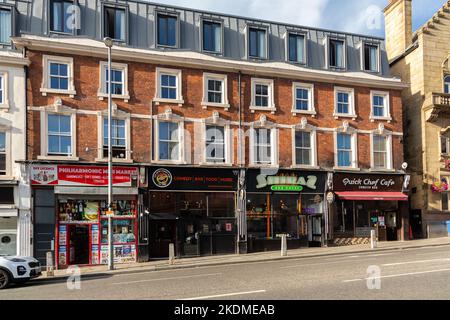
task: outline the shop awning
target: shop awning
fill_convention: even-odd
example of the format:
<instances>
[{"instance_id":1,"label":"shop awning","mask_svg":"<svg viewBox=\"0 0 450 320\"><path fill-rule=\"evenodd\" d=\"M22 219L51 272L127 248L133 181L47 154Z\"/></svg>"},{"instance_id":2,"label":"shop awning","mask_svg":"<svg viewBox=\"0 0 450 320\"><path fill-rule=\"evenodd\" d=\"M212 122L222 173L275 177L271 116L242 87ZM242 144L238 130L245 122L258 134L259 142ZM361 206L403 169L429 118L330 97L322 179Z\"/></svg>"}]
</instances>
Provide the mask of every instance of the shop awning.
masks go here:
<instances>
[{"instance_id":1,"label":"shop awning","mask_svg":"<svg viewBox=\"0 0 450 320\"><path fill-rule=\"evenodd\" d=\"M400 192L372 192L354 191L352 192L336 192L336 195L342 200L365 201L408 201L408 196Z\"/></svg>"}]
</instances>

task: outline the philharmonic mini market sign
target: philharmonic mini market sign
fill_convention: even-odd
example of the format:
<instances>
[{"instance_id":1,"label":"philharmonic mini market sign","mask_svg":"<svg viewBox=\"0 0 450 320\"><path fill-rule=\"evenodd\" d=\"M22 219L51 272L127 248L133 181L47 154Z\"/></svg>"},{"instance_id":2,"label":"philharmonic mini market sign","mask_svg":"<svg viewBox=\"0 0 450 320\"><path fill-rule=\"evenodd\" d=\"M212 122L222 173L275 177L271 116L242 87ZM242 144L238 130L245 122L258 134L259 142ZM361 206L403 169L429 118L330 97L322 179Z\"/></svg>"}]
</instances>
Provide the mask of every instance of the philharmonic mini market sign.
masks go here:
<instances>
[{"instance_id":1,"label":"philharmonic mini market sign","mask_svg":"<svg viewBox=\"0 0 450 320\"><path fill-rule=\"evenodd\" d=\"M104 166L83 166L61 165L31 165L31 184L35 185L64 186L108 186L108 167ZM113 185L120 187L131 187L135 184L137 184L138 174L138 168L134 167L113 167Z\"/></svg>"}]
</instances>

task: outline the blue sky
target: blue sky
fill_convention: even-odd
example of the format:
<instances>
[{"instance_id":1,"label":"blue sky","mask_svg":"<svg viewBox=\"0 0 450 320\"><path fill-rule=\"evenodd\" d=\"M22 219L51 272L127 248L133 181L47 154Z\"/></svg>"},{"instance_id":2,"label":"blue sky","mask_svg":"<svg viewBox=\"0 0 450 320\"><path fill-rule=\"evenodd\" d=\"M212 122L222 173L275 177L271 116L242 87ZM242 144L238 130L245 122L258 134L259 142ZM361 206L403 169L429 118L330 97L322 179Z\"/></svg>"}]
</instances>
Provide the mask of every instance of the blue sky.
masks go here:
<instances>
[{"instance_id":1,"label":"blue sky","mask_svg":"<svg viewBox=\"0 0 450 320\"><path fill-rule=\"evenodd\" d=\"M389 0L221 0L151 0L155 2L176 5L192 8L264 19L309 26L370 35L384 37L384 17L382 11L387 4ZM441 0L413 0L413 29L415 30L428 20L447 1Z\"/></svg>"}]
</instances>

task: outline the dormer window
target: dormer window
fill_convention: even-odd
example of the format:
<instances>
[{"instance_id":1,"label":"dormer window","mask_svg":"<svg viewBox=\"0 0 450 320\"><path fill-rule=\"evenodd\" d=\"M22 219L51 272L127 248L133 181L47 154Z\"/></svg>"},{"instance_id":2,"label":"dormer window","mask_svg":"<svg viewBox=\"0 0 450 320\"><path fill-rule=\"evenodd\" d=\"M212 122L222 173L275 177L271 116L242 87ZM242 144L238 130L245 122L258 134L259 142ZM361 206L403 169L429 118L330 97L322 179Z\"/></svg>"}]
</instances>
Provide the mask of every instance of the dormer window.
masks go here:
<instances>
[{"instance_id":1,"label":"dormer window","mask_svg":"<svg viewBox=\"0 0 450 320\"><path fill-rule=\"evenodd\" d=\"M306 63L306 41L305 36L304 34L290 33L288 35L288 61L291 62L295 63L304 64Z\"/></svg>"},{"instance_id":2,"label":"dormer window","mask_svg":"<svg viewBox=\"0 0 450 320\"><path fill-rule=\"evenodd\" d=\"M159 13L157 15L157 43L159 46L172 47L178 47L178 18L176 15L172 15Z\"/></svg>"},{"instance_id":3,"label":"dormer window","mask_svg":"<svg viewBox=\"0 0 450 320\"><path fill-rule=\"evenodd\" d=\"M222 53L222 23L215 21L203 20L202 23L202 41L203 51L213 53Z\"/></svg>"},{"instance_id":4,"label":"dormer window","mask_svg":"<svg viewBox=\"0 0 450 320\"><path fill-rule=\"evenodd\" d=\"M118 41L126 42L126 10L122 8L110 7L104 7L104 36L111 38Z\"/></svg>"},{"instance_id":5,"label":"dormer window","mask_svg":"<svg viewBox=\"0 0 450 320\"><path fill-rule=\"evenodd\" d=\"M9 45L10 43L10 38L12 34L12 14L10 9L2 8L0 8L0 43Z\"/></svg>"},{"instance_id":6,"label":"dormer window","mask_svg":"<svg viewBox=\"0 0 450 320\"><path fill-rule=\"evenodd\" d=\"M363 50L364 61L363 59L364 66L364 70L367 71L374 72L378 72L379 70L379 49L378 45L366 43L364 43Z\"/></svg>"},{"instance_id":7,"label":"dormer window","mask_svg":"<svg viewBox=\"0 0 450 320\"><path fill-rule=\"evenodd\" d=\"M328 64L330 68L337 69L345 69L346 66L345 61L345 56L346 52L345 47L345 42L344 40L336 39L329 39L328 58Z\"/></svg>"},{"instance_id":8,"label":"dormer window","mask_svg":"<svg viewBox=\"0 0 450 320\"><path fill-rule=\"evenodd\" d=\"M248 55L250 58L263 59L267 59L268 55L267 38L267 30L265 29L250 27L248 33Z\"/></svg>"},{"instance_id":9,"label":"dormer window","mask_svg":"<svg viewBox=\"0 0 450 320\"><path fill-rule=\"evenodd\" d=\"M70 11L70 7L74 5L73 1L67 0L51 0L51 5L50 20L51 18L50 28L52 32L67 33L72 33L72 30L68 27L68 22L72 13Z\"/></svg>"}]
</instances>

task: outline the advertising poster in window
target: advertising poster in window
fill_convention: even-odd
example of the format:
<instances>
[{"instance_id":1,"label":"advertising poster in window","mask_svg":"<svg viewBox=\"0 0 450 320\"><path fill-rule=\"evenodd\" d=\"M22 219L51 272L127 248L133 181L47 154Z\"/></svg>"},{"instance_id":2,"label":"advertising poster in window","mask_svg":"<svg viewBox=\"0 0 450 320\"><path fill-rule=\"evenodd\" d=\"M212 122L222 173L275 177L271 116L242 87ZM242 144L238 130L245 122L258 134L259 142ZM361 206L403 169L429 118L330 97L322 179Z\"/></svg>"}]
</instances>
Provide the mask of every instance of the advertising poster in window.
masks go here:
<instances>
[{"instance_id":1,"label":"advertising poster in window","mask_svg":"<svg viewBox=\"0 0 450 320\"><path fill-rule=\"evenodd\" d=\"M93 245L95 245L99 243L99 226L97 225L92 225L91 232L91 241Z\"/></svg>"},{"instance_id":2,"label":"advertising poster in window","mask_svg":"<svg viewBox=\"0 0 450 320\"><path fill-rule=\"evenodd\" d=\"M59 265L67 265L67 251L66 246L60 246L59 249Z\"/></svg>"},{"instance_id":3,"label":"advertising poster in window","mask_svg":"<svg viewBox=\"0 0 450 320\"><path fill-rule=\"evenodd\" d=\"M67 226L65 225L60 225L59 228L59 246L66 246L67 244Z\"/></svg>"},{"instance_id":4,"label":"advertising poster in window","mask_svg":"<svg viewBox=\"0 0 450 320\"><path fill-rule=\"evenodd\" d=\"M92 245L91 256L91 264L98 264L99 256L99 246L97 245Z\"/></svg>"},{"instance_id":5,"label":"advertising poster in window","mask_svg":"<svg viewBox=\"0 0 450 320\"><path fill-rule=\"evenodd\" d=\"M117 263L123 263L136 262L136 247L133 243L133 245L114 245L114 262ZM109 258L108 250L108 246L101 245L101 250L100 256L101 260L100 264L108 264L108 256Z\"/></svg>"}]
</instances>

